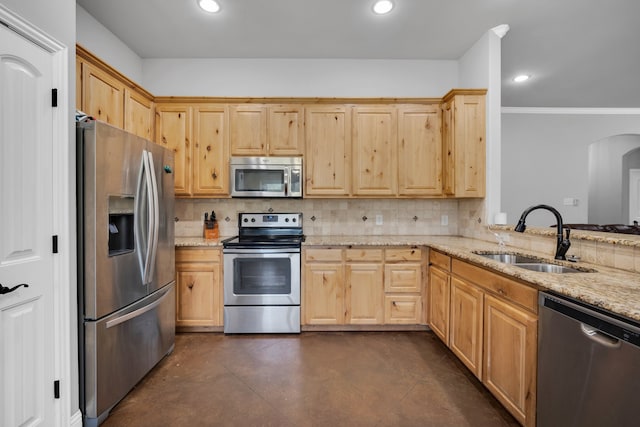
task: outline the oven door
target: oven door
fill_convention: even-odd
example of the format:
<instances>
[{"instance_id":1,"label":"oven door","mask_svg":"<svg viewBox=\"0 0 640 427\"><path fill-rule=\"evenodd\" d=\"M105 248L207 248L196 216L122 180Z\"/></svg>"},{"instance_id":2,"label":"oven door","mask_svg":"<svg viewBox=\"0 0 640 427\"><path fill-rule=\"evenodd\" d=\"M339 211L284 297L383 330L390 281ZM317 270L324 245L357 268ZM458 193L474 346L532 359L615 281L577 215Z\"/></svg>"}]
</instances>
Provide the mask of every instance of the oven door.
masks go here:
<instances>
[{"instance_id":1,"label":"oven door","mask_svg":"<svg viewBox=\"0 0 640 427\"><path fill-rule=\"evenodd\" d=\"M300 305L300 249L286 249L225 249L223 257L224 261L224 306L237 305L251 306L260 305Z\"/></svg>"}]
</instances>

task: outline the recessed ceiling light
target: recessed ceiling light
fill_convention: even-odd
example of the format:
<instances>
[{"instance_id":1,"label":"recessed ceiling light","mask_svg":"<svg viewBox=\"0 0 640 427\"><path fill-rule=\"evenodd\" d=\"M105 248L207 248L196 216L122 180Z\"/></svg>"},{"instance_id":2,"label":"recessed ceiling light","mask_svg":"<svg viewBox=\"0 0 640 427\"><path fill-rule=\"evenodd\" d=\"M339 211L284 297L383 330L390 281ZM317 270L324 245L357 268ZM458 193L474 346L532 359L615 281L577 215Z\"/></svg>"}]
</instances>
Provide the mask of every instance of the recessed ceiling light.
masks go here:
<instances>
[{"instance_id":1,"label":"recessed ceiling light","mask_svg":"<svg viewBox=\"0 0 640 427\"><path fill-rule=\"evenodd\" d=\"M519 83L526 81L532 77L529 75L519 75L513 78L513 80L514 82Z\"/></svg>"},{"instance_id":2,"label":"recessed ceiling light","mask_svg":"<svg viewBox=\"0 0 640 427\"><path fill-rule=\"evenodd\" d=\"M213 0L197 0L197 2L200 8L207 12L214 13L216 13L220 11L220 6L217 1Z\"/></svg>"},{"instance_id":3,"label":"recessed ceiling light","mask_svg":"<svg viewBox=\"0 0 640 427\"><path fill-rule=\"evenodd\" d=\"M379 0L374 3L373 8L374 13L382 15L382 14L386 14L390 12L393 8L394 7L394 3L390 0Z\"/></svg>"}]
</instances>

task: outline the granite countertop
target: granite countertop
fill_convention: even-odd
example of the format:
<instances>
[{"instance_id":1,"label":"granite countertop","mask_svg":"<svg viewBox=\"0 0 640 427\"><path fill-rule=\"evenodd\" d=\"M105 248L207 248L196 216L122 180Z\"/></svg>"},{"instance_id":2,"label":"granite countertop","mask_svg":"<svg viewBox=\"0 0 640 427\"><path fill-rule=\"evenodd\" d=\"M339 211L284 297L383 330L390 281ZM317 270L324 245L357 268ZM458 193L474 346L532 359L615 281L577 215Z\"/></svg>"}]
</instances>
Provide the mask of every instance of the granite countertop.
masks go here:
<instances>
[{"instance_id":1,"label":"granite countertop","mask_svg":"<svg viewBox=\"0 0 640 427\"><path fill-rule=\"evenodd\" d=\"M577 299L601 308L640 322L640 275L633 272L581 262L555 261L552 254L535 252L470 238L451 236L406 235L396 236L308 236L302 246L427 246L463 260L485 267L531 284L541 290L548 290ZM574 268L596 271L587 272L560 274L535 272L486 258L474 253L474 251L509 253L520 253L540 258L551 263L564 265ZM222 236L218 239L206 240L200 237L177 237L175 243L177 247L193 246L200 247L222 247L221 241L229 236Z\"/></svg>"}]
</instances>

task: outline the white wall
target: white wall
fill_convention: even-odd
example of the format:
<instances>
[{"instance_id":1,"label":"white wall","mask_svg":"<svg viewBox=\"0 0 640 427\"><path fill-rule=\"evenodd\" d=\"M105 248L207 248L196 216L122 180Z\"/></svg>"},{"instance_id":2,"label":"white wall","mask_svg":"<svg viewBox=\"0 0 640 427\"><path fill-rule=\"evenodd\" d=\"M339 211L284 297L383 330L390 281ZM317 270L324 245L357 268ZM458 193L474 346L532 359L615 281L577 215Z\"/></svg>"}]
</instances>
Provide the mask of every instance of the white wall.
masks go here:
<instances>
[{"instance_id":1,"label":"white wall","mask_svg":"<svg viewBox=\"0 0 640 427\"><path fill-rule=\"evenodd\" d=\"M156 96L272 97L440 97L457 84L457 61L397 60L302 59L143 59L143 86Z\"/></svg>"},{"instance_id":2,"label":"white wall","mask_svg":"<svg viewBox=\"0 0 640 427\"><path fill-rule=\"evenodd\" d=\"M142 85L143 76L142 73L142 61L140 57L105 27L94 18L83 8L76 4L76 42L103 60L133 81Z\"/></svg>"},{"instance_id":3,"label":"white wall","mask_svg":"<svg viewBox=\"0 0 640 427\"><path fill-rule=\"evenodd\" d=\"M501 140L501 38L493 30L489 30L467 51L459 61L460 73L458 87L467 88L487 88L486 113L486 178L485 223L493 223L494 214L500 211L500 185L501 163L500 158Z\"/></svg>"},{"instance_id":4,"label":"white wall","mask_svg":"<svg viewBox=\"0 0 640 427\"><path fill-rule=\"evenodd\" d=\"M534 204L547 203L560 211L566 223L586 223L588 219L588 146L595 141L614 135L640 133L640 110L605 109L589 110L504 108L502 116L502 155L501 202L502 210L507 212L509 223L515 223L524 209ZM527 220L527 224L544 226L554 224L554 218L546 212L535 211ZM578 198L578 206L563 206L563 198Z\"/></svg>"}]
</instances>

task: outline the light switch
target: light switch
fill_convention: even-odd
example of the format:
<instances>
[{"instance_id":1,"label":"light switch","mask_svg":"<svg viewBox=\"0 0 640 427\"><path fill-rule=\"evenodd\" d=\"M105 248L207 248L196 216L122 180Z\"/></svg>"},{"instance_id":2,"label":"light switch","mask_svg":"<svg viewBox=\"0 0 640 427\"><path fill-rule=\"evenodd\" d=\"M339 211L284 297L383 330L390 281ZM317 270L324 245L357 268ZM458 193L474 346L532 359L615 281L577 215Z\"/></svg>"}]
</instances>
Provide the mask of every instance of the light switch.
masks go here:
<instances>
[{"instance_id":1,"label":"light switch","mask_svg":"<svg viewBox=\"0 0 640 427\"><path fill-rule=\"evenodd\" d=\"M441 225L443 226L447 226L448 224L448 215L441 215Z\"/></svg>"},{"instance_id":2,"label":"light switch","mask_svg":"<svg viewBox=\"0 0 640 427\"><path fill-rule=\"evenodd\" d=\"M383 215L381 214L377 214L375 218L375 224L378 225L383 225Z\"/></svg>"}]
</instances>

